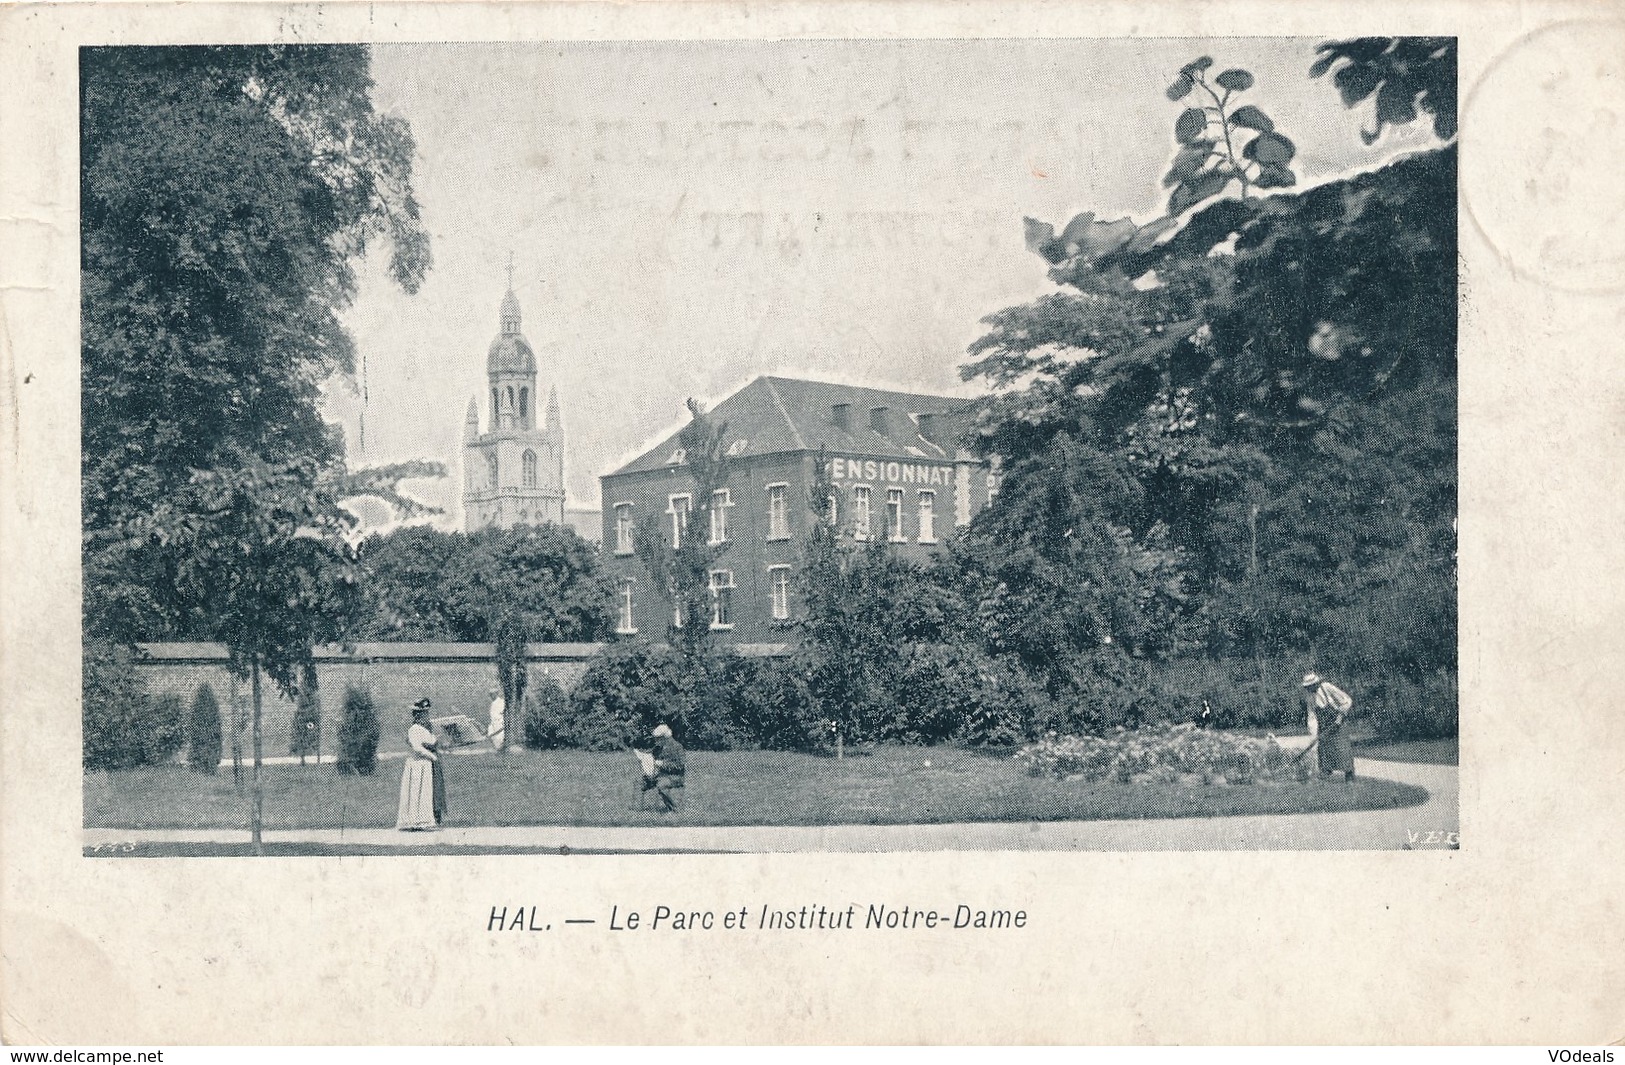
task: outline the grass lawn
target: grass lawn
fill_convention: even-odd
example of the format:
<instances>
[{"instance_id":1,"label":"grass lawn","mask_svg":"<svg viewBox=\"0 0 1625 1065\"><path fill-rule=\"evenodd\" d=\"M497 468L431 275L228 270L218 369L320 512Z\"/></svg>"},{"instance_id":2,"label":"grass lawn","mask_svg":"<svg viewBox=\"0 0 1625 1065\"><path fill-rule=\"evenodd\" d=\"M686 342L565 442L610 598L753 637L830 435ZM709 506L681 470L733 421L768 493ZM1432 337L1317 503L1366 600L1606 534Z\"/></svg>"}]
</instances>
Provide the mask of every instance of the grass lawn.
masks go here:
<instances>
[{"instance_id":1,"label":"grass lawn","mask_svg":"<svg viewBox=\"0 0 1625 1065\"><path fill-rule=\"evenodd\" d=\"M1088 784L1028 776L1009 754L949 748L879 747L841 759L786 752L691 752L682 809L675 816L657 812L652 794L638 810L637 765L630 754L520 751L448 759L449 826L819 825L1130 819L1383 809L1421 804L1426 790L1381 779L1334 780L1272 786L1211 786ZM176 765L84 774L84 826L91 828L246 828L247 790L235 791L229 771L209 777ZM387 761L370 777L341 776L330 766L264 766L266 827L270 829L365 828L393 827L402 762Z\"/></svg>"}]
</instances>

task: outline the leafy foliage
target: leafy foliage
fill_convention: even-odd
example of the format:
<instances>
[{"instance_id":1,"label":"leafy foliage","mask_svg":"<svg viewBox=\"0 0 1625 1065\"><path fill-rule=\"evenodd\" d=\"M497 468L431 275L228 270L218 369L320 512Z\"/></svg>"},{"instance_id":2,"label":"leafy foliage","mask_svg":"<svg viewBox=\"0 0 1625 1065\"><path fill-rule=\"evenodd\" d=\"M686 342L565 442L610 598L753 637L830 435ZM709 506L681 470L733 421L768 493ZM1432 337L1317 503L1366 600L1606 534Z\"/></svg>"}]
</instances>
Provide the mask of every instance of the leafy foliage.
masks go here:
<instances>
[{"instance_id":1,"label":"leafy foliage","mask_svg":"<svg viewBox=\"0 0 1625 1065\"><path fill-rule=\"evenodd\" d=\"M1431 115L1434 134L1443 141L1453 139L1457 131L1457 39L1443 37L1373 38L1326 42L1317 47L1318 57L1310 69L1310 77L1320 78L1330 71L1345 107L1353 108L1375 95L1374 128L1360 131L1365 144L1375 143L1388 125L1405 125L1416 120L1419 112Z\"/></svg>"},{"instance_id":2,"label":"leafy foliage","mask_svg":"<svg viewBox=\"0 0 1625 1065\"><path fill-rule=\"evenodd\" d=\"M656 724L668 724L684 745L699 749L803 749L821 743L821 726L812 701L790 662L720 651L696 660L674 648L639 642L614 644L588 670L571 694L569 715L550 735L551 744L598 750L622 749L636 741L646 742Z\"/></svg>"},{"instance_id":3,"label":"leafy foliage","mask_svg":"<svg viewBox=\"0 0 1625 1065\"><path fill-rule=\"evenodd\" d=\"M727 423L714 423L698 400L690 399L687 404L691 418L678 437L692 484L691 506L669 521L656 513L644 516L634 532L634 549L654 588L662 590L673 605L672 642L691 657L705 655L709 646L713 605L709 574L721 548L708 542L714 493L727 487L730 466L726 440Z\"/></svg>"},{"instance_id":4,"label":"leafy foliage","mask_svg":"<svg viewBox=\"0 0 1625 1065\"><path fill-rule=\"evenodd\" d=\"M1162 184L1171 189L1167 214L1174 218L1193 206L1223 192L1232 183L1238 183L1243 199L1253 187L1264 189L1288 187L1297 183L1290 165L1296 151L1294 143L1276 130L1273 120L1257 106L1249 104L1232 109L1232 97L1253 87L1255 76L1243 69L1226 69L1209 82L1206 74L1214 60L1205 56L1185 65L1167 91L1169 99L1177 102L1195 93L1207 95L1182 111L1175 121L1174 136L1180 147Z\"/></svg>"},{"instance_id":5,"label":"leafy foliage","mask_svg":"<svg viewBox=\"0 0 1625 1065\"><path fill-rule=\"evenodd\" d=\"M849 742L899 734L895 696L911 644L942 641L958 611L953 593L920 567L899 558L885 541L874 541L859 549L843 543L824 504L832 493L827 464L820 455L808 501L810 529L796 574L796 585L807 609L796 625L801 635L793 667L804 680L823 717Z\"/></svg>"},{"instance_id":6,"label":"leafy foliage","mask_svg":"<svg viewBox=\"0 0 1625 1065\"><path fill-rule=\"evenodd\" d=\"M414 290L429 265L428 242L410 186L413 144L404 122L376 114L370 99L369 57L365 47L270 46L205 48L89 48L81 52L82 480L86 629L122 640L198 634L159 592L173 563L165 549L132 527L190 486L194 471L242 466L246 455L271 468L303 463L332 471L342 442L318 411L322 382L352 369L353 348L338 319L356 289L352 263L381 240L390 247L392 272L403 288Z\"/></svg>"},{"instance_id":7,"label":"leafy foliage","mask_svg":"<svg viewBox=\"0 0 1625 1065\"><path fill-rule=\"evenodd\" d=\"M139 735L148 698L144 685L134 667L133 654L129 649L115 644L87 639L83 647L82 664L82 710L83 764L85 769L107 769L127 767L141 763L141 743Z\"/></svg>"},{"instance_id":8,"label":"leafy foliage","mask_svg":"<svg viewBox=\"0 0 1625 1065\"><path fill-rule=\"evenodd\" d=\"M1197 209L1180 227L1163 218L1143 227L1081 215L1060 236L1029 220L1029 245L1052 265L1050 276L1067 289L992 315L963 372L999 389L981 414L981 446L1007 470L998 505L979 517L954 552L988 647L1044 677L1049 695L1096 726L1169 710L1165 690L1152 700L1142 663L1195 653L1253 667L1226 680L1249 694L1226 712L1263 722L1281 711L1262 687L1284 661L1315 664L1363 687L1391 721L1450 718L1455 659L1455 149L1447 146L1296 195L1220 200ZM1269 116L1236 107L1227 120L1257 133L1240 157L1270 161ZM1184 69L1169 94L1181 99L1207 84L1208 62ZM1204 143L1212 112L1183 118L1175 133L1188 146ZM1234 94L1251 84L1239 71L1221 73L1212 86Z\"/></svg>"},{"instance_id":9,"label":"leafy foliage","mask_svg":"<svg viewBox=\"0 0 1625 1065\"><path fill-rule=\"evenodd\" d=\"M604 638L612 629L613 588L592 545L567 528L547 525L448 533L425 526L406 527L363 541L358 550L368 596L365 614L354 631L362 639L494 642L503 626L526 639L556 642L588 642Z\"/></svg>"},{"instance_id":10,"label":"leafy foliage","mask_svg":"<svg viewBox=\"0 0 1625 1065\"><path fill-rule=\"evenodd\" d=\"M555 679L545 674L538 683L530 686L524 699L521 736L524 746L530 749L552 749L570 745L571 735L569 725L570 704L569 698Z\"/></svg>"},{"instance_id":11,"label":"leafy foliage","mask_svg":"<svg viewBox=\"0 0 1625 1065\"><path fill-rule=\"evenodd\" d=\"M351 685L345 690L338 739L339 745L337 768L340 773L370 775L375 771L378 745L381 737L381 727L372 695L368 689Z\"/></svg>"},{"instance_id":12,"label":"leafy foliage","mask_svg":"<svg viewBox=\"0 0 1625 1065\"><path fill-rule=\"evenodd\" d=\"M406 520L440 514L443 510L426 504L402 493L400 486L404 480L444 478L447 474L446 467L441 462L426 460L413 460L344 472L337 477L333 486L335 494L342 500L365 498L377 499L390 507L397 518Z\"/></svg>"},{"instance_id":13,"label":"leafy foliage","mask_svg":"<svg viewBox=\"0 0 1625 1065\"><path fill-rule=\"evenodd\" d=\"M179 700L172 696L151 699L136 669L134 655L128 648L113 643L87 640L83 652L82 729L83 733L83 764L85 769L120 769L169 761L185 742L186 714Z\"/></svg>"},{"instance_id":14,"label":"leafy foliage","mask_svg":"<svg viewBox=\"0 0 1625 1065\"><path fill-rule=\"evenodd\" d=\"M590 666L571 694L571 712L566 743L591 750L624 749L635 740L645 740L655 725L685 717L694 689L692 674L681 667L677 653L668 647L637 643L623 643L610 646L603 657ZM687 744L686 728L679 737Z\"/></svg>"},{"instance_id":15,"label":"leafy foliage","mask_svg":"<svg viewBox=\"0 0 1625 1065\"><path fill-rule=\"evenodd\" d=\"M360 604L359 573L342 535L347 519L319 483L316 469L309 462L272 467L248 456L240 467L196 472L188 485L137 525L149 539L172 554L171 580L167 588L175 615L186 619L191 628L227 645L233 670L241 677L262 670L291 698L299 675L310 665L313 645L338 639L346 632Z\"/></svg>"},{"instance_id":16,"label":"leafy foliage","mask_svg":"<svg viewBox=\"0 0 1625 1065\"><path fill-rule=\"evenodd\" d=\"M189 768L212 775L216 772L223 753L223 738L220 708L212 687L205 682L197 688L191 707L187 729Z\"/></svg>"}]
</instances>

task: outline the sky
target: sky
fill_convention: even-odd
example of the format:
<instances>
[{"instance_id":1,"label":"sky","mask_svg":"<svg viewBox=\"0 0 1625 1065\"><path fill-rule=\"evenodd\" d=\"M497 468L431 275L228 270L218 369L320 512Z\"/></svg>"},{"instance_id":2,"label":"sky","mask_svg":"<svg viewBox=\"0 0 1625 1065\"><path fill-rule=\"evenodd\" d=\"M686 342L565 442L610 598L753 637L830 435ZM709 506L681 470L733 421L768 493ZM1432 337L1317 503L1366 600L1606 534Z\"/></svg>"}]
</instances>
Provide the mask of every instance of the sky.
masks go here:
<instances>
[{"instance_id":1,"label":"sky","mask_svg":"<svg viewBox=\"0 0 1625 1065\"><path fill-rule=\"evenodd\" d=\"M1316 38L1185 40L649 42L376 46L372 57L377 109L407 119L418 145L414 184L431 237L434 265L418 293L407 296L390 281L382 248L359 266L360 291L344 318L365 364L365 388L334 382L326 412L345 429L352 468L425 457L447 464L448 479L408 482L407 492L445 510L437 524L461 529L462 430L468 399L485 394L485 350L496 333L510 254L525 334L538 354L540 391L558 388L566 435L566 484L573 505L598 506L598 479L680 424L686 397L715 403L758 374L799 376L932 393L974 395L957 371L985 315L1055 290L1022 238L1024 215L1061 225L1081 211L1146 221L1161 214L1178 110L1164 92L1182 65L1204 53L1258 77L1248 96L1297 144L1300 187L1369 167L1431 142L1424 122L1365 147L1357 134L1367 111L1345 111L1328 79L1308 80Z\"/></svg>"}]
</instances>

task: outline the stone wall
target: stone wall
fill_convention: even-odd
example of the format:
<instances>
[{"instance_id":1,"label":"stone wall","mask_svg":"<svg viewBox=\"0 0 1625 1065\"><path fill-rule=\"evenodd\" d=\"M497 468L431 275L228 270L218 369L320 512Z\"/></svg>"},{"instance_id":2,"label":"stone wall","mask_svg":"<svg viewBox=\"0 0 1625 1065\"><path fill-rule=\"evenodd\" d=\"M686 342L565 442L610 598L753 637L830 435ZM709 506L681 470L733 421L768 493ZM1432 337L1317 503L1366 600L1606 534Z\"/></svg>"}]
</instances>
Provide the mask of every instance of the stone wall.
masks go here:
<instances>
[{"instance_id":1,"label":"stone wall","mask_svg":"<svg viewBox=\"0 0 1625 1065\"><path fill-rule=\"evenodd\" d=\"M371 689L382 727L380 753L404 750L412 703L426 696L433 700L435 717L463 712L483 726L488 719L489 691L498 678L491 644L415 643L361 643L348 650L327 647L316 652L318 683L322 711L321 750L324 755L336 750L336 736L346 687L353 684ZM199 643L154 643L141 645L145 657L137 667L152 695L177 694L188 706L200 684L209 683L224 710L234 698L245 721L251 712L250 683L233 680L227 665L228 657L223 645ZM532 684L549 674L569 692L602 649L602 644L530 644L527 649ZM262 701L264 752L267 757L289 754L294 705L266 681ZM510 742L519 741L517 715L509 712ZM225 732L226 752L231 750L229 723ZM244 731L245 753L252 738Z\"/></svg>"}]
</instances>

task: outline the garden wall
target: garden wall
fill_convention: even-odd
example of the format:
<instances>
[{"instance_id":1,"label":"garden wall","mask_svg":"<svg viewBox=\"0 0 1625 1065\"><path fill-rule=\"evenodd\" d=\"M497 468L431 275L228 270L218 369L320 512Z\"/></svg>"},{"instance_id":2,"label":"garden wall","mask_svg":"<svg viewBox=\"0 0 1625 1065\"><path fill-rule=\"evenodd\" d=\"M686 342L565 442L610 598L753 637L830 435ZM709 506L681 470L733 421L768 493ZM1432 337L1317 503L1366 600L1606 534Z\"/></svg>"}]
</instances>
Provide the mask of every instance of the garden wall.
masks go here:
<instances>
[{"instance_id":1,"label":"garden wall","mask_svg":"<svg viewBox=\"0 0 1625 1065\"><path fill-rule=\"evenodd\" d=\"M498 680L491 644L431 643L359 643L350 648L319 648L315 653L322 713L321 750L325 754L336 750L336 732L346 685L354 684L371 689L382 725L380 752L403 751L411 704L425 695L433 700L435 717L463 712L483 726L488 719L489 690ZM153 697L174 693L188 706L200 683L210 683L224 711L234 698L245 721L251 713L250 682L232 680L225 646L211 643L151 643L141 645L144 657L137 667ZM601 644L532 644L526 648L532 684L549 674L567 691L574 687L590 663L604 648ZM294 705L267 681L263 690L262 713L265 756L288 755ZM231 737L229 722L224 730L226 752L229 757ZM252 738L245 729L243 740L246 753ZM510 711L509 726L518 728L517 716Z\"/></svg>"}]
</instances>

